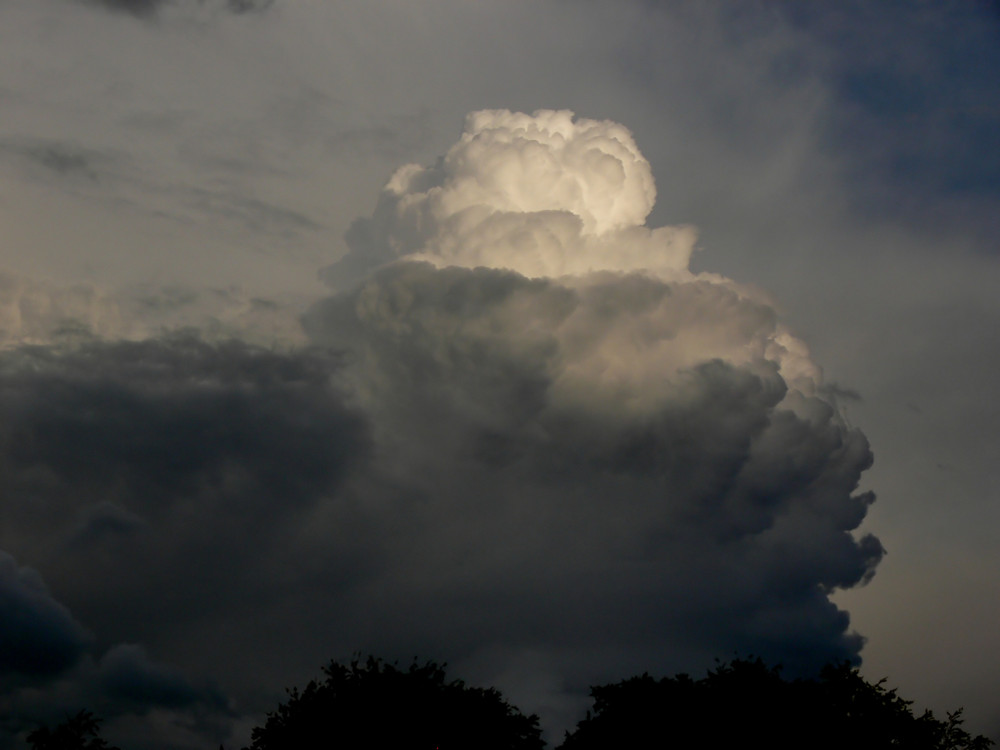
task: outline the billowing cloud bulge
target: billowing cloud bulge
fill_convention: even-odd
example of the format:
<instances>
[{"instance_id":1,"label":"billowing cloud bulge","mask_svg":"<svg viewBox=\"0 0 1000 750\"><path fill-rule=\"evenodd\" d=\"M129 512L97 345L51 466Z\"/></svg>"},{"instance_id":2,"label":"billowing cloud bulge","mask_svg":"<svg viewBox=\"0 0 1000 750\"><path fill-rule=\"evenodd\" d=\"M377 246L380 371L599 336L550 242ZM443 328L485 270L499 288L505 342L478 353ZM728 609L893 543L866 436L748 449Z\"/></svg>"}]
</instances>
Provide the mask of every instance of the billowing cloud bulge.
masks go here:
<instances>
[{"instance_id":1,"label":"billowing cloud bulge","mask_svg":"<svg viewBox=\"0 0 1000 750\"><path fill-rule=\"evenodd\" d=\"M651 170L624 126L558 112L469 114L463 136L434 166L405 165L388 180L372 217L356 221L348 234L349 254L322 272L335 293L313 304L301 321L306 335L269 323L269 337L288 332L285 350L203 336L144 336L168 319L200 324L205 296L105 295L91 289L60 289L9 276L0 291L8 332L0 358L0 465L4 500L0 547L43 574L59 606L10 562L0 598L0 632L18 632L13 603L27 598L69 656L49 671L71 664L81 621L119 662L141 648L186 672L214 678L251 713L261 689L279 689L294 671L361 648L404 659L416 654L450 661L462 676L503 686L525 708L572 722L585 685L639 671L699 670L734 652L754 653L805 671L831 659L857 659L863 642L828 594L867 581L883 553L878 540L854 535L873 497L856 489L872 459L865 436L847 424L806 347L783 326L766 295L722 277L689 271L693 229L644 226L656 196ZM89 315L82 340L56 336L77 308ZM207 326L208 333L239 332L259 318L241 311L238 325Z\"/></svg>"},{"instance_id":2,"label":"billowing cloud bulge","mask_svg":"<svg viewBox=\"0 0 1000 750\"><path fill-rule=\"evenodd\" d=\"M655 188L650 169L628 130L616 123L578 119L569 111L538 111L532 116L500 110L470 113L463 136L435 166L427 168L412 164L399 168L383 191L373 219L356 221L346 239L353 252L328 272L328 279L343 285L346 275L400 257L446 266L509 268L529 277L587 273L596 270L644 270L664 276L686 271L695 237L690 228L662 228L651 231L642 226L655 201Z\"/></svg>"}]
</instances>

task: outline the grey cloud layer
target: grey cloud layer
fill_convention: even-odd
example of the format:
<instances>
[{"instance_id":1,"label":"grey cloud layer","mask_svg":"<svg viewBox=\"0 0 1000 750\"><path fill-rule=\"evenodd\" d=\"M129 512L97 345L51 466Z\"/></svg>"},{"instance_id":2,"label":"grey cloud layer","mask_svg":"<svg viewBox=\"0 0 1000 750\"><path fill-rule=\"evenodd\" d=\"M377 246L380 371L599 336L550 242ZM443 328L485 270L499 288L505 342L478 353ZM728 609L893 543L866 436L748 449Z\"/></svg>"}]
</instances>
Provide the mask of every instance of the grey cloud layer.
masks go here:
<instances>
[{"instance_id":1,"label":"grey cloud layer","mask_svg":"<svg viewBox=\"0 0 1000 750\"><path fill-rule=\"evenodd\" d=\"M141 715L154 711L193 712L226 715L226 705L221 695L210 687L193 684L177 670L152 660L140 645L118 644L110 648L98 660L94 634L80 624L65 606L54 598L36 570L19 566L7 552L0 551L0 702L3 706L3 715L0 719L0 748L16 747L15 738L42 722L56 720L85 706L100 711L103 716L113 718L124 714Z\"/></svg>"},{"instance_id":2,"label":"grey cloud layer","mask_svg":"<svg viewBox=\"0 0 1000 750\"><path fill-rule=\"evenodd\" d=\"M44 548L57 549L82 521L81 512L116 505L145 523L193 524L190 531L211 545L211 535L231 525L241 528L264 521L275 497L286 507L300 507L337 483L349 458L362 451L364 426L343 404L331 382L331 359L317 355L284 356L239 343L214 346L183 337L128 343L94 343L66 351L43 347L14 349L1 355L4 463L7 480L3 542L26 550L32 546L23 534L30 528L49 540L32 551L38 556ZM63 533L52 534L51 514L58 510Z\"/></svg>"},{"instance_id":3,"label":"grey cloud layer","mask_svg":"<svg viewBox=\"0 0 1000 750\"><path fill-rule=\"evenodd\" d=\"M76 343L89 340L138 340L180 330L195 332L207 340L238 338L247 343L288 348L306 343L296 307L280 301L252 296L239 287L208 288L179 284L145 284L106 289L91 282L61 284L14 274L0 269L0 350L27 344Z\"/></svg>"}]
</instances>

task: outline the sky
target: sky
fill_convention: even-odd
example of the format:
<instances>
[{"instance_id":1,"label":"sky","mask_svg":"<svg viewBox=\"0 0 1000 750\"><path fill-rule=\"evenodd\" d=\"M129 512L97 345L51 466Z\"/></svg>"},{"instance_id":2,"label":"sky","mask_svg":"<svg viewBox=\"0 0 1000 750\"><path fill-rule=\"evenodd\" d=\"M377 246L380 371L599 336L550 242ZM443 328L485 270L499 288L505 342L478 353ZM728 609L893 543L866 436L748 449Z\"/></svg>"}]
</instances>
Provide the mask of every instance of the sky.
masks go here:
<instances>
[{"instance_id":1,"label":"sky","mask_svg":"<svg viewBox=\"0 0 1000 750\"><path fill-rule=\"evenodd\" d=\"M104 717L105 736L125 748L239 747L290 685L304 685L332 657L434 658L471 684L494 685L523 710L538 713L551 741L583 716L587 687L644 672L702 674L718 660L755 653L797 675L842 658L938 714L963 706L968 729L1000 740L998 593L1000 281L1000 10L994 2L666 2L662 0L366 0L0 0L0 748L17 748L32 727L86 707Z\"/></svg>"}]
</instances>

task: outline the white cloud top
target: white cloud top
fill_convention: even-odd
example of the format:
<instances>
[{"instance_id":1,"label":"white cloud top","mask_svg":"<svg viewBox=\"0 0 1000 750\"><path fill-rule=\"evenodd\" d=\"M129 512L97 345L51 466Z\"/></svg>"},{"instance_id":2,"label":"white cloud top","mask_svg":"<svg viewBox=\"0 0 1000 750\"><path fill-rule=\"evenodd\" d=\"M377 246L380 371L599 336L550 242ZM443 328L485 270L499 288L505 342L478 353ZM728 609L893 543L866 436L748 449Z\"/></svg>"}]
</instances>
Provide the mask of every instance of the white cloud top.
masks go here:
<instances>
[{"instance_id":1,"label":"white cloud top","mask_svg":"<svg viewBox=\"0 0 1000 750\"><path fill-rule=\"evenodd\" d=\"M571 111L540 110L531 115L503 110L485 110L469 114L462 138L449 151L439 168L444 184L425 193L437 220L445 220L469 208L478 207L500 212L533 213L552 211L567 212L581 219L584 234L597 234L642 224L654 205L655 189L650 167L636 145L630 132L618 123L581 118L575 120ZM410 192L405 170L396 174L408 184L400 191L395 178L388 188L403 195Z\"/></svg>"},{"instance_id":2,"label":"white cloud top","mask_svg":"<svg viewBox=\"0 0 1000 750\"><path fill-rule=\"evenodd\" d=\"M685 273L696 236L690 227L648 229L643 225L654 204L656 191L650 168L627 128L614 122L577 118L569 111L540 110L531 115L503 110L485 110L469 114L462 137L434 167L411 164L398 169L385 187L373 220L357 223L348 240L354 253L362 252L375 262L405 257L444 266L507 268L529 277L555 277L601 270L644 270L667 278ZM353 254L336 272L358 267Z\"/></svg>"}]
</instances>

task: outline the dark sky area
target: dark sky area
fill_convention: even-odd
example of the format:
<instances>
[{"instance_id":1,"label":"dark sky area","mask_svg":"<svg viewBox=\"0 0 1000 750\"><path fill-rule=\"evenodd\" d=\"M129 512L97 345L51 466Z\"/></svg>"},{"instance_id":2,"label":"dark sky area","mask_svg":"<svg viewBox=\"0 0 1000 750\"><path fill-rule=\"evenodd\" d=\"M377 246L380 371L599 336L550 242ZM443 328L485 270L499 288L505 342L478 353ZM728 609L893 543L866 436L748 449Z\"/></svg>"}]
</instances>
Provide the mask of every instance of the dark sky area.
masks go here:
<instances>
[{"instance_id":1,"label":"dark sky area","mask_svg":"<svg viewBox=\"0 0 1000 750\"><path fill-rule=\"evenodd\" d=\"M327 660L361 653L449 662L449 675L500 688L556 740L582 716L588 686L642 673L704 672L716 659L755 653L797 675L845 658L937 714L964 705L968 729L1000 739L996 638L1000 499L997 362L1000 345L1000 13L995 2L746 2L373 0L362 4L297 0L2 0L0 17L0 749L20 747L31 728L85 708L104 716L107 737L127 749L239 747L291 684L304 685Z\"/></svg>"}]
</instances>

